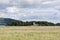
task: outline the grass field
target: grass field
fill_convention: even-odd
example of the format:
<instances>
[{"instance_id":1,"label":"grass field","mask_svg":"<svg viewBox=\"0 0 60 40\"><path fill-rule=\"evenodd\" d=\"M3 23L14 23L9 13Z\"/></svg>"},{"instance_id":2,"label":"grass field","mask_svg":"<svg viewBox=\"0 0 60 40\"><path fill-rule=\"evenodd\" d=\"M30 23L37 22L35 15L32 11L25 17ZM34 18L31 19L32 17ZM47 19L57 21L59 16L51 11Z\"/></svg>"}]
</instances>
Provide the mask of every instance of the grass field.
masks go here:
<instances>
[{"instance_id":1,"label":"grass field","mask_svg":"<svg viewBox=\"0 0 60 40\"><path fill-rule=\"evenodd\" d=\"M51 27L2 27L4 28L0 28L0 40L60 40L60 28L58 26L57 28Z\"/></svg>"}]
</instances>

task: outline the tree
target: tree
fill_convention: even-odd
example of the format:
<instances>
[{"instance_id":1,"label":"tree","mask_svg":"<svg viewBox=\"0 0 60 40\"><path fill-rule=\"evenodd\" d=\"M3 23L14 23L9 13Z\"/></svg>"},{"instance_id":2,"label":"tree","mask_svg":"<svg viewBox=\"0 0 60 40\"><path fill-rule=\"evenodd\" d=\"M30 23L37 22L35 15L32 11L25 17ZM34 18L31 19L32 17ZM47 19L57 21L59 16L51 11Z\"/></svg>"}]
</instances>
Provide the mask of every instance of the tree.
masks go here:
<instances>
[{"instance_id":1,"label":"tree","mask_svg":"<svg viewBox=\"0 0 60 40\"><path fill-rule=\"evenodd\" d=\"M60 23L57 23L56 26L60 26Z\"/></svg>"}]
</instances>

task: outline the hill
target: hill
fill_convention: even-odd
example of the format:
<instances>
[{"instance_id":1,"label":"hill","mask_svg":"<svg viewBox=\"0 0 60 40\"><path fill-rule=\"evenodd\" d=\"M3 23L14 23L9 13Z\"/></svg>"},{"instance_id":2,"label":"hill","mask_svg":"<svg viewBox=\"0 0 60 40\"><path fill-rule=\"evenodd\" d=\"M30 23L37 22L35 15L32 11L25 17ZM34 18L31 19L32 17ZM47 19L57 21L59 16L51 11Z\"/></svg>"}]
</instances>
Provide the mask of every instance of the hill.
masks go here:
<instances>
[{"instance_id":1,"label":"hill","mask_svg":"<svg viewBox=\"0 0 60 40\"><path fill-rule=\"evenodd\" d=\"M14 19L6 18L0 18L0 26L4 26L8 23L12 21L14 21Z\"/></svg>"},{"instance_id":2,"label":"hill","mask_svg":"<svg viewBox=\"0 0 60 40\"><path fill-rule=\"evenodd\" d=\"M43 21L28 21L24 22L19 20L16 20L8 18L0 18L0 26L60 26L60 23L57 23L55 24L51 22Z\"/></svg>"}]
</instances>

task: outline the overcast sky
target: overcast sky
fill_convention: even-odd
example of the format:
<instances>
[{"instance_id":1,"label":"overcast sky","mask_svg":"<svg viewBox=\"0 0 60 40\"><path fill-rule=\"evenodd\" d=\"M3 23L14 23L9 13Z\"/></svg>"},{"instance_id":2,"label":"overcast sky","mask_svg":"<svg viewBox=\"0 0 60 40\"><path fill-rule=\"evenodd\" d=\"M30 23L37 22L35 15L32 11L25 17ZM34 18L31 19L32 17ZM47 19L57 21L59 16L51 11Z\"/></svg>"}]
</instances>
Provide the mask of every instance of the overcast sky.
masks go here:
<instances>
[{"instance_id":1,"label":"overcast sky","mask_svg":"<svg viewBox=\"0 0 60 40\"><path fill-rule=\"evenodd\" d=\"M55 23L60 22L60 0L0 0L0 17L6 18L10 18L19 20L30 21L34 21L32 20L37 21L45 21L54 22Z\"/></svg>"}]
</instances>

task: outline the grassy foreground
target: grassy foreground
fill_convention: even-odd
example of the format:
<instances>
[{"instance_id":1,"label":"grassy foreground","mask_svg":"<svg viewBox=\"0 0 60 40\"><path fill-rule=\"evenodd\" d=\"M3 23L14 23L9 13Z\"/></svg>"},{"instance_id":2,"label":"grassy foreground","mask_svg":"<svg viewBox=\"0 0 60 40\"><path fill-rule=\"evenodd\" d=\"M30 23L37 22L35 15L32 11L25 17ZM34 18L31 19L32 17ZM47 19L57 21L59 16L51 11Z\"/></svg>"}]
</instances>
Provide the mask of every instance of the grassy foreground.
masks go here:
<instances>
[{"instance_id":1,"label":"grassy foreground","mask_svg":"<svg viewBox=\"0 0 60 40\"><path fill-rule=\"evenodd\" d=\"M60 28L52 28L48 27L50 28L46 27L47 28L43 27L3 27L5 28L0 28L0 40L60 40Z\"/></svg>"}]
</instances>

